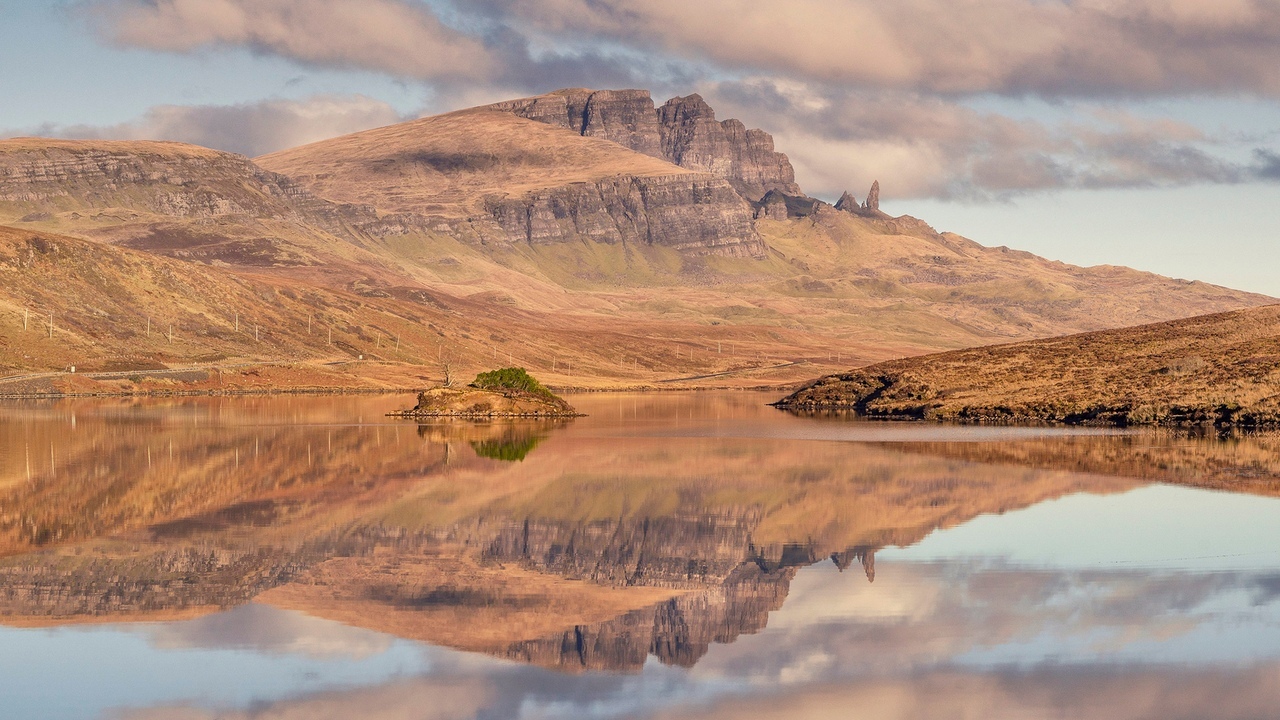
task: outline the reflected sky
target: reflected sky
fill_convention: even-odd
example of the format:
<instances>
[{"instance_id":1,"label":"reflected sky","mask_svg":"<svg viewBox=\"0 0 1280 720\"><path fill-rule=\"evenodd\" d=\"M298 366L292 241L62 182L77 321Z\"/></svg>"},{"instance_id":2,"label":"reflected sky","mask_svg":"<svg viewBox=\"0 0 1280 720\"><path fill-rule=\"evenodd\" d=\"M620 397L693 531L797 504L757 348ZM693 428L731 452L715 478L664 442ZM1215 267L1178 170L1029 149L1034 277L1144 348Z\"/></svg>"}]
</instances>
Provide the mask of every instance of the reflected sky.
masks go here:
<instances>
[{"instance_id":1,"label":"reflected sky","mask_svg":"<svg viewBox=\"0 0 1280 720\"><path fill-rule=\"evenodd\" d=\"M477 454L473 444L510 438L513 429L383 424L377 411L395 399L186 408L180 414L77 408L76 438L47 426L67 423L67 407L7 413L0 429L12 458L14 438L60 441L71 478L40 475L10 485L2 506L9 515L60 517L66 541L13 535L0 567L0 694L13 717L34 718L885 718L1265 718L1280 704L1280 498L1206 488L1229 482L1233 459L1251 489L1268 461L1272 440L1046 433L999 435L965 429L890 427L893 436L763 410L750 393L576 398L593 416L563 428L523 429L544 437L519 463ZM112 436L134 438L141 428L175 441L185 472L140 473L128 484L109 475L130 465L112 454ZM100 492L95 466L116 494L81 506L115 509L131 526L116 532L47 505L55 499ZM276 449L279 461L240 472L223 456L255 439ZM1127 468L1154 447L1171 460L1142 478ZM215 492L195 458L214 458L230 493ZM343 457L321 457L317 441L332 432Z\"/></svg>"}]
</instances>

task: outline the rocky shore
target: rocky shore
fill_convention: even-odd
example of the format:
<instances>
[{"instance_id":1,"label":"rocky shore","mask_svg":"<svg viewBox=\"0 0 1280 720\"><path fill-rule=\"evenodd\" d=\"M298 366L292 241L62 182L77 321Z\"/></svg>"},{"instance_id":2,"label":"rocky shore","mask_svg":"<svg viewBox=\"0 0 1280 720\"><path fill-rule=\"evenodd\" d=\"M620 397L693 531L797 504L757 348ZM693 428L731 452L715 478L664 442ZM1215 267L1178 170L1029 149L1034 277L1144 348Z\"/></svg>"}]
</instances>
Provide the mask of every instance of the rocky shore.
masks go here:
<instances>
[{"instance_id":1,"label":"rocky shore","mask_svg":"<svg viewBox=\"0 0 1280 720\"><path fill-rule=\"evenodd\" d=\"M581 416L573 406L547 389L521 368L506 368L479 374L473 383L465 387L437 387L419 393L416 406L410 409L389 414L394 417L526 418L560 418Z\"/></svg>"}]
</instances>

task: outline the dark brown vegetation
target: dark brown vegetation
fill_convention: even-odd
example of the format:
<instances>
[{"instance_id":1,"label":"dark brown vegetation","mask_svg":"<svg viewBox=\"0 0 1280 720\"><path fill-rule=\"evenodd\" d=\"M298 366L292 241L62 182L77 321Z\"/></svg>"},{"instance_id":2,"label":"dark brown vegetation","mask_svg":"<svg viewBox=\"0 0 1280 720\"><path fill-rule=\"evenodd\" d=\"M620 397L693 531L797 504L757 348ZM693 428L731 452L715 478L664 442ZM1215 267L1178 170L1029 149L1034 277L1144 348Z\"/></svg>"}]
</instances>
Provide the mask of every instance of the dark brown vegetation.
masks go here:
<instances>
[{"instance_id":1,"label":"dark brown vegetation","mask_svg":"<svg viewBox=\"0 0 1280 720\"><path fill-rule=\"evenodd\" d=\"M993 423L1035 422L1105 425L1210 425L1222 427L1280 426L1280 306L1271 306L1137 327L938 354L881 363L856 371L824 377L779 402L779 407L797 411L850 413L857 416Z\"/></svg>"}]
</instances>

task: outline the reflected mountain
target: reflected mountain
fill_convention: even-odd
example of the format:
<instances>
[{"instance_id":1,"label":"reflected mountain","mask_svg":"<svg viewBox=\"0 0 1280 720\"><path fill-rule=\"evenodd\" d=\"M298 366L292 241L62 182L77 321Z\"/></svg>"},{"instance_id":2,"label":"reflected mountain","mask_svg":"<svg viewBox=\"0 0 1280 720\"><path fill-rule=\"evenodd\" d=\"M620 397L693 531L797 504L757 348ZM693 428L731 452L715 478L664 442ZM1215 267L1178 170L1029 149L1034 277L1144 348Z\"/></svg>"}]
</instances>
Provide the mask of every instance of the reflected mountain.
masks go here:
<instances>
[{"instance_id":1,"label":"reflected mountain","mask_svg":"<svg viewBox=\"0 0 1280 720\"><path fill-rule=\"evenodd\" d=\"M885 447L894 447L902 451L967 460L974 462L1125 476L1188 486L1280 497L1280 433L1268 431L1227 434L1208 433L1169 429L1153 429L1135 433L1047 439L1029 439L960 443L949 442L887 443Z\"/></svg>"},{"instance_id":2,"label":"reflected mountain","mask_svg":"<svg viewBox=\"0 0 1280 720\"><path fill-rule=\"evenodd\" d=\"M1173 477L1137 473L1139 442L1129 435L1043 439L1022 444L826 442L701 434L699 422L774 420L750 395L652 398L653 412L607 397L575 424L429 424L414 428L381 419L399 398L310 398L33 404L7 414L0 425L0 623L25 626L190 618L257 602L415 640L571 671L640 669L650 655L669 665L692 666L711 648L760 631L785 601L799 569L819 563L857 569L873 582L877 548L912 545L933 531L1075 493L1116 493ZM1177 459L1182 477L1202 477L1187 468L1212 465L1225 487L1232 472L1253 477L1239 488L1267 493L1271 440L1244 440L1231 451L1197 446L1218 440L1171 440L1158 452ZM686 436L662 437L626 429L678 426Z\"/></svg>"}]
</instances>

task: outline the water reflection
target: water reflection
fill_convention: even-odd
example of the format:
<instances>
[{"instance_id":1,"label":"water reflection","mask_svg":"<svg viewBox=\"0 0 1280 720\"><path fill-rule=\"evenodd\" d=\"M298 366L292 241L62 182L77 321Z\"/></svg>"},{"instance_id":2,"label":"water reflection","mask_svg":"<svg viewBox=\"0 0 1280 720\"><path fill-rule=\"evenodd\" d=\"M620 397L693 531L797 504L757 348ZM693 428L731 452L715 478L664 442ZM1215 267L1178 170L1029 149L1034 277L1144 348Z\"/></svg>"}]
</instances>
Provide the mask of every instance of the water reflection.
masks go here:
<instances>
[{"instance_id":1,"label":"water reflection","mask_svg":"<svg viewBox=\"0 0 1280 720\"><path fill-rule=\"evenodd\" d=\"M190 657L135 691L94 696L49 717L94 717L114 706L125 717L392 716L430 694L443 699L409 717L658 716L843 716L854 703L869 717L947 716L978 702L1006 714L1074 714L1097 706L1063 690L1097 682L1130 710L1095 717L1164 717L1168 708L1111 679L1127 675L1149 692L1251 682L1278 667L1280 560L1273 552L1226 563L1214 557L1256 546L1276 548L1278 476L1275 437L1194 439L1159 433L1121 434L921 427L823 422L776 413L757 394L698 394L575 397L589 417L566 424L419 424L382 418L403 399L356 397L28 404L8 407L0 423L0 621L14 629L0 635L53 658L63 647L144 637L150 652ZM1200 533L1204 560L1192 566L1152 563L1167 548L1156 535L1096 534L1146 551L1128 565L1085 535L1103 522L1136 529L1150 512L1183 534ZM228 671L225 686L201 685L199 663L227 651L254 656L261 682ZM5 665L0 684L20 682L37 706L57 683ZM1239 490L1240 497L1149 485L1154 481ZM92 688L102 670L72 660L66 669ZM1273 694L1240 695L1239 718ZM1091 492L1097 507L1062 502Z\"/></svg>"}]
</instances>

